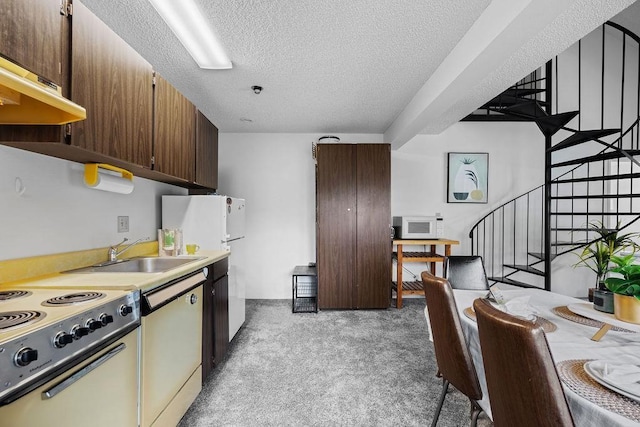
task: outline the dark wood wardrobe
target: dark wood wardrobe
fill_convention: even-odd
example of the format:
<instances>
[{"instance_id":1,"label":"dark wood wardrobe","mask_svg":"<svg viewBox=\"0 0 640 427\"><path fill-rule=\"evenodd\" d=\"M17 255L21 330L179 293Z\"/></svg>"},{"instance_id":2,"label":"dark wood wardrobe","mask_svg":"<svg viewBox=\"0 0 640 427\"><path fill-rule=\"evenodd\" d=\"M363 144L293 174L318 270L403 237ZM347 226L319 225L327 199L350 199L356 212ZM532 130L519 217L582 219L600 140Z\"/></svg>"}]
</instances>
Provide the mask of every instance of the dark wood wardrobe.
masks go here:
<instances>
[{"instance_id":1,"label":"dark wood wardrobe","mask_svg":"<svg viewBox=\"0 0 640 427\"><path fill-rule=\"evenodd\" d=\"M392 241L390 231L390 144L318 144L317 151L316 187L318 300L319 309L354 309L387 308L390 302L391 267Z\"/></svg>"}]
</instances>

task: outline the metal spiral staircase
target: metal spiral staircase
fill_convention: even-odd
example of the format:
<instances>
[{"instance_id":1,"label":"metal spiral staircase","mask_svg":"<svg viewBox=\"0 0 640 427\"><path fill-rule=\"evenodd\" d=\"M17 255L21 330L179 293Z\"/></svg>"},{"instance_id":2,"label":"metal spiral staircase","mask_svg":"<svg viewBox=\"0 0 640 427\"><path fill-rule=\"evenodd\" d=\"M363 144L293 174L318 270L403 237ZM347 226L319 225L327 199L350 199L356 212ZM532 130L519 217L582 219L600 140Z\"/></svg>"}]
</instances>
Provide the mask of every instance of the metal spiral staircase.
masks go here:
<instances>
[{"instance_id":1,"label":"metal spiral staircase","mask_svg":"<svg viewBox=\"0 0 640 427\"><path fill-rule=\"evenodd\" d=\"M640 225L640 182L640 163L634 157L640 155L640 38L626 29L608 21L599 29L500 95L490 101L474 114L472 120L522 120L535 122L545 139L545 183L499 206L476 223L470 232L472 253L483 256L490 280L517 286L551 290L552 259L592 243L598 235L589 230L589 223L600 222L610 229L623 229Z\"/></svg>"}]
</instances>

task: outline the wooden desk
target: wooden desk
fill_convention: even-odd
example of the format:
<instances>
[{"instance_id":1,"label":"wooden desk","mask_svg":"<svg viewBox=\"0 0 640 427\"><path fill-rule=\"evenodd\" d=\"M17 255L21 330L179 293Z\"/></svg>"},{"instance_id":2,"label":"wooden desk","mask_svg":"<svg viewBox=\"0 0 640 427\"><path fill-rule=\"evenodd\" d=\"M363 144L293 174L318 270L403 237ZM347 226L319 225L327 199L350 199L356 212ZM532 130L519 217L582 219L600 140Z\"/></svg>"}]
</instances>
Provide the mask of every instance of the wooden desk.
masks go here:
<instances>
[{"instance_id":1,"label":"wooden desk","mask_svg":"<svg viewBox=\"0 0 640 427\"><path fill-rule=\"evenodd\" d=\"M447 239L423 239L415 240L393 239L393 245L397 246L397 250L392 253L397 262L397 281L392 283L392 289L396 291L397 296L396 303L396 308L402 308L402 296L413 294L424 295L423 285L421 281L403 281L402 276L403 262L419 262L430 263L430 270L432 274L436 275L436 262L443 262L445 257L451 255L451 245L459 245L459 241ZM403 252L403 245L416 246L430 246L430 251L412 252ZM435 248L440 245L444 247L444 255L438 254Z\"/></svg>"}]
</instances>

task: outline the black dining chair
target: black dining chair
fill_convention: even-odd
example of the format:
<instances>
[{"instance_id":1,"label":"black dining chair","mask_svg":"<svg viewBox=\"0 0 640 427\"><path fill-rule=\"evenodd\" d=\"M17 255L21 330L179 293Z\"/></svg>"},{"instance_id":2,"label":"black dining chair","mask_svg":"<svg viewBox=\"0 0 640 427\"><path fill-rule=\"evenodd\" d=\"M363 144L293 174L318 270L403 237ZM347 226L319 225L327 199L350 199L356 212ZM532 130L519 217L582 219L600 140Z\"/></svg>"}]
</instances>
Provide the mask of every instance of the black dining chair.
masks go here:
<instances>
[{"instance_id":1,"label":"black dining chair","mask_svg":"<svg viewBox=\"0 0 640 427\"><path fill-rule=\"evenodd\" d=\"M456 256L447 256L444 261L443 272L443 277L447 279L453 289L476 290L489 290L489 284L486 274L482 257L478 256Z\"/></svg>"},{"instance_id":2,"label":"black dining chair","mask_svg":"<svg viewBox=\"0 0 640 427\"><path fill-rule=\"evenodd\" d=\"M563 427L574 426L563 389L542 327L524 319L518 318L497 309L486 299L476 299L473 304L476 316L488 392L495 427Z\"/></svg>"},{"instance_id":3,"label":"black dining chair","mask_svg":"<svg viewBox=\"0 0 640 427\"><path fill-rule=\"evenodd\" d=\"M423 283L434 347L439 374L443 379L442 390L437 408L431 426L436 426L447 392L450 384L469 398L472 406L471 426L475 426L481 409L476 401L482 399L482 393L475 368L464 337L452 289L447 280L433 275L425 270L421 275Z\"/></svg>"}]
</instances>

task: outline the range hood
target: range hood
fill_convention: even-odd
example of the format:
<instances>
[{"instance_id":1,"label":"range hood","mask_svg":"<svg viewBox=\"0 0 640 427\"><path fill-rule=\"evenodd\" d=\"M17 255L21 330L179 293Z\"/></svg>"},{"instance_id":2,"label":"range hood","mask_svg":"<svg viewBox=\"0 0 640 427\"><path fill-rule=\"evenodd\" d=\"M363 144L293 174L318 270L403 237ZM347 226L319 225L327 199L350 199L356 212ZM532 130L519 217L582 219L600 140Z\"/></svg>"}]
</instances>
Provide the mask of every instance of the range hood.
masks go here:
<instances>
[{"instance_id":1,"label":"range hood","mask_svg":"<svg viewBox=\"0 0 640 427\"><path fill-rule=\"evenodd\" d=\"M86 109L70 101L62 96L60 87L47 81L6 59L0 57L0 124L38 124L59 125L86 119Z\"/></svg>"}]
</instances>

